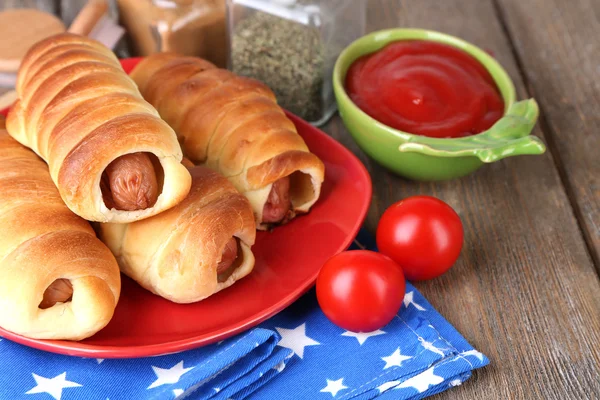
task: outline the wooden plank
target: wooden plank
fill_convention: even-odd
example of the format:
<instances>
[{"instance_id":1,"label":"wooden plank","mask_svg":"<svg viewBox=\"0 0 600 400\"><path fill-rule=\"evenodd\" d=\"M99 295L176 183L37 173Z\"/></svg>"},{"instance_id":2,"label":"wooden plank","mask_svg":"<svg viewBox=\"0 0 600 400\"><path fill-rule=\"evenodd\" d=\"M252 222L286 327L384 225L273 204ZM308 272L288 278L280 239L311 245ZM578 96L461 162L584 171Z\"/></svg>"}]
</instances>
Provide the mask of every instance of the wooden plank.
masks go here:
<instances>
[{"instance_id":1,"label":"wooden plank","mask_svg":"<svg viewBox=\"0 0 600 400\"><path fill-rule=\"evenodd\" d=\"M367 158L356 146L336 115L325 129L360 156L371 172L374 188L373 201L366 225L373 233L379 217L388 205L410 195L429 194L445 200L457 210L464 223L466 242L461 258L455 267L443 277L417 285L427 298L474 346L490 357L491 365L475 373L473 379L461 387L442 394L439 398L464 399L482 398L491 399L522 398L567 399L597 398L600 379L600 283L552 157L549 153L538 157L517 157L485 166L476 173L463 179L438 183L416 183L394 176ZM418 27L434 29L459 36L493 52L513 78L521 98L527 96L507 38L498 19L492 1L436 0L404 1L370 0L369 5L369 30L392 27ZM538 127L534 133L544 137Z\"/></svg>"},{"instance_id":2,"label":"wooden plank","mask_svg":"<svg viewBox=\"0 0 600 400\"><path fill-rule=\"evenodd\" d=\"M600 159L596 152L600 145L600 115L597 108L600 100L600 2L596 0L579 0L566 2L562 0L499 0L500 12L522 62L523 70L531 92L538 98L548 125L548 141L562 171L562 175L577 212L599 272L600 268Z\"/></svg>"}]
</instances>

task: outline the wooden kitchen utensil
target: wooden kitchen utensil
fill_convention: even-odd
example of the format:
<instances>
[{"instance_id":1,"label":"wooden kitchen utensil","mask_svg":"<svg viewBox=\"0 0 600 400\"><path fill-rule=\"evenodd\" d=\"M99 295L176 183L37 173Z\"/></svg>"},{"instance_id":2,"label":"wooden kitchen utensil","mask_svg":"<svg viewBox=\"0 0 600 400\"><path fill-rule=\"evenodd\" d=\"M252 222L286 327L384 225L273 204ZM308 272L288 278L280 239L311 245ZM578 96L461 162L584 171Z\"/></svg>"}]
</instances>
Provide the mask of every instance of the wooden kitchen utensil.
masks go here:
<instances>
[{"instance_id":1,"label":"wooden kitchen utensil","mask_svg":"<svg viewBox=\"0 0 600 400\"><path fill-rule=\"evenodd\" d=\"M89 0L85 6L79 13L69 28L69 32L89 37L99 41L107 47L112 49L120 39L124 33L124 29L115 23L109 16L109 8L106 0Z\"/></svg>"}]
</instances>

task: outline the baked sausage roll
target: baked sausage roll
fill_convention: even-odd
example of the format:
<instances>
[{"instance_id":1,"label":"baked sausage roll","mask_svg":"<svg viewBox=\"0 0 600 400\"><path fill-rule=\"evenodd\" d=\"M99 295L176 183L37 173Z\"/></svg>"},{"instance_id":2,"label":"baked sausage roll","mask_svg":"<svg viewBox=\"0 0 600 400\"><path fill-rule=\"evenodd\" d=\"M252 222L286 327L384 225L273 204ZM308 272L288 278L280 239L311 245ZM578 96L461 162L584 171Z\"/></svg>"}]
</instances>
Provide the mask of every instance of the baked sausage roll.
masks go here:
<instances>
[{"instance_id":1,"label":"baked sausage roll","mask_svg":"<svg viewBox=\"0 0 600 400\"><path fill-rule=\"evenodd\" d=\"M177 133L185 155L197 164L204 164L226 176L251 202L259 229L267 229L270 225L285 223L298 214L307 212L318 199L324 176L324 165L318 157L310 152L294 126L276 102L276 97L268 87L258 81L236 75L199 58L181 56L171 53L159 53L143 59L131 73L143 96L157 109L161 116Z\"/></svg>"},{"instance_id":2,"label":"baked sausage roll","mask_svg":"<svg viewBox=\"0 0 600 400\"><path fill-rule=\"evenodd\" d=\"M187 196L191 181L188 171L181 164L182 154L175 133L160 117L155 109L142 98L135 84L126 74L114 54L100 43L78 35L64 33L41 41L30 49L23 60L19 71L16 89L19 97L9 114L7 122L8 131L19 142L32 149L49 164L50 174L67 206L78 215L90 221L130 222L151 216L174 206Z\"/></svg>"},{"instance_id":3,"label":"baked sausage roll","mask_svg":"<svg viewBox=\"0 0 600 400\"><path fill-rule=\"evenodd\" d=\"M12 139L2 127L0 133L0 327L15 333L35 339L53 339L80 340L92 335L107 325L112 317L119 298L121 281L117 262L107 247L97 239L90 224L74 214L66 207L50 177L47 165L32 152Z\"/></svg>"},{"instance_id":4,"label":"baked sausage roll","mask_svg":"<svg viewBox=\"0 0 600 400\"><path fill-rule=\"evenodd\" d=\"M126 224L99 224L99 235L116 257L123 272L151 292L177 303L189 303L199 301L231 285L251 272L254 266L254 258L251 248L255 240L256 231L252 209L247 199L239 193L227 179L209 168L197 166L191 169L192 187L188 196L177 206L165 212L147 219Z\"/></svg>"}]
</instances>

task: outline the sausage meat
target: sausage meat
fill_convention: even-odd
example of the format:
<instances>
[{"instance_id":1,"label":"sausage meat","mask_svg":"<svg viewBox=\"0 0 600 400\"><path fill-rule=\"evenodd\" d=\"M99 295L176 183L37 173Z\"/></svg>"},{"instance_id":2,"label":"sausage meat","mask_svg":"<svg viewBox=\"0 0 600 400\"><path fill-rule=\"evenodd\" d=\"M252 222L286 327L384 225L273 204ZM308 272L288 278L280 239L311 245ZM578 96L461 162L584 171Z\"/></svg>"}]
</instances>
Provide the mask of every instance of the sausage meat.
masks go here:
<instances>
[{"instance_id":1,"label":"sausage meat","mask_svg":"<svg viewBox=\"0 0 600 400\"><path fill-rule=\"evenodd\" d=\"M46 309L51 307L60 302L65 303L72 299L73 292L73 288L71 282L67 279L62 279L62 278L54 281L45 291L43 295L43 299L39 306L40 309Z\"/></svg>"},{"instance_id":2,"label":"sausage meat","mask_svg":"<svg viewBox=\"0 0 600 400\"><path fill-rule=\"evenodd\" d=\"M121 156L109 164L103 174L101 185L104 201L107 208L115 208L119 210L132 211L145 209L153 206L158 198L158 185L155 170L149 155L144 153L134 153Z\"/></svg>"},{"instance_id":3,"label":"sausage meat","mask_svg":"<svg viewBox=\"0 0 600 400\"><path fill-rule=\"evenodd\" d=\"M225 271L234 263L238 256L238 244L236 239L233 236L226 244L222 254L221 259L217 266L217 275Z\"/></svg>"},{"instance_id":4,"label":"sausage meat","mask_svg":"<svg viewBox=\"0 0 600 400\"><path fill-rule=\"evenodd\" d=\"M185 167L189 169L194 167L195 165L191 160L185 157L182 158L181 164Z\"/></svg>"},{"instance_id":5,"label":"sausage meat","mask_svg":"<svg viewBox=\"0 0 600 400\"><path fill-rule=\"evenodd\" d=\"M277 223L282 221L282 220L287 214L291 207L291 203L289 191L290 185L290 177L283 177L273 183L266 203L263 209L263 215L262 222L267 223Z\"/></svg>"}]
</instances>

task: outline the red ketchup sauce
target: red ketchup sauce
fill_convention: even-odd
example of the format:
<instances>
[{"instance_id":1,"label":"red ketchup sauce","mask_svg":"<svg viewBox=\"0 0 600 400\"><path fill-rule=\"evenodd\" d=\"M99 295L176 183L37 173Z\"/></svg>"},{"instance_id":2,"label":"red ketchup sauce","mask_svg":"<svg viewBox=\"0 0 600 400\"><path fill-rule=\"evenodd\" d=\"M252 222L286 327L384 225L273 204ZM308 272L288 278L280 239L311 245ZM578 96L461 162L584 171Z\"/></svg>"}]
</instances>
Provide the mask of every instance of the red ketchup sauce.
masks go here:
<instances>
[{"instance_id":1,"label":"red ketchup sauce","mask_svg":"<svg viewBox=\"0 0 600 400\"><path fill-rule=\"evenodd\" d=\"M504 114L504 102L490 74L475 58L457 48L439 43L427 41L401 41L390 44L378 51L360 58L352 64L346 76L346 90L353 102L366 113L383 124L409 133L431 137L446 138L463 137L479 133L491 127Z\"/></svg>"}]
</instances>

